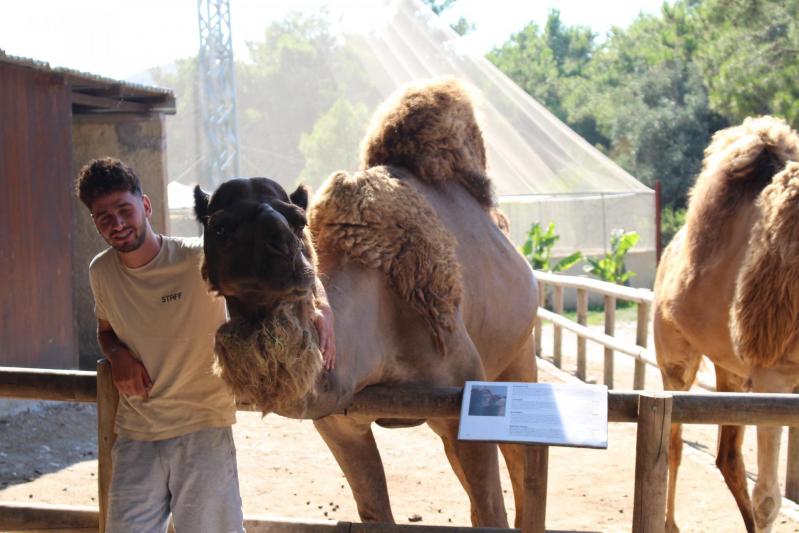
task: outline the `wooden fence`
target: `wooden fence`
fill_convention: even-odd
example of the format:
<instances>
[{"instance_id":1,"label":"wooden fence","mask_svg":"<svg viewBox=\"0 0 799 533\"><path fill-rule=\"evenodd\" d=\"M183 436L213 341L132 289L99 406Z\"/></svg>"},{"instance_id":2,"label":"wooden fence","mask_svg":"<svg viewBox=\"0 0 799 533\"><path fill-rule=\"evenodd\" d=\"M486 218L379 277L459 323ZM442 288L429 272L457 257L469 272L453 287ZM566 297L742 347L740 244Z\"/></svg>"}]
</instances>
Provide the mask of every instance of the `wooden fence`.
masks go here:
<instances>
[{"instance_id":1,"label":"wooden fence","mask_svg":"<svg viewBox=\"0 0 799 533\"><path fill-rule=\"evenodd\" d=\"M576 376L585 382L586 376L586 341L589 340L605 346L604 361L604 382L610 389L614 388L614 351L635 358L634 390L642 390L645 386L645 365L657 366L654 354L647 350L648 319L653 297L652 291L627 287L586 278L561 275L536 271L535 275L539 285L539 308L536 326L536 354L542 353L542 321L546 320L554 324L552 355L553 362L558 368L562 368L562 330L566 329L577 334L577 365ZM614 337L616 307L617 299L632 302L638 305L636 344L626 343ZM587 327L589 293L601 294L604 298L605 320L605 329L604 334L593 331ZM576 303L577 322L572 321L564 316L564 289L575 289L577 294ZM552 311L546 309L546 296L548 287L552 287Z\"/></svg>"},{"instance_id":2,"label":"wooden fence","mask_svg":"<svg viewBox=\"0 0 799 533\"><path fill-rule=\"evenodd\" d=\"M584 382L586 377L586 340L605 346L604 356L603 383L614 389L614 356L616 352L632 357L635 361L633 390L645 389L645 365L658 367L654 352L648 349L648 335L649 317L653 302L653 291L646 289L632 288L588 278L562 275L536 271L535 275L539 286L539 310L535 327L536 339L536 352L539 356L543 353L542 342L543 320L553 323L553 338L552 357L554 365L562 369L562 329L570 330L577 335L577 365L576 376ZM637 304L636 337L635 345L615 338L616 309L619 300ZM602 295L604 300L604 334L587 328L588 302L590 293ZM576 289L576 322L564 317L564 289ZM552 287L552 311L546 309L546 298L548 287ZM716 386L699 378L697 385L712 392Z\"/></svg>"},{"instance_id":3,"label":"wooden fence","mask_svg":"<svg viewBox=\"0 0 799 533\"><path fill-rule=\"evenodd\" d=\"M654 297L652 290L627 287L588 278L562 275L536 271L535 275L539 285L539 310L535 327L536 353L542 355L543 320L553 323L552 363L562 369L562 330L566 329L577 335L577 366L575 374L578 379L586 381L586 341L590 340L604 346L603 382L610 389L614 389L614 351L635 358L633 390L645 389L645 365L658 367L654 353L647 348L648 338L649 316ZM785 497L799 504L799 428L792 426L789 430ZM619 340L614 336L616 305L619 299L637 304L636 339L635 344ZM589 293L601 294L604 299L604 335L587 327ZM564 316L564 289L576 289L576 323ZM696 385L713 392L716 386L699 378ZM545 307L548 287L552 288L552 312Z\"/></svg>"},{"instance_id":4,"label":"wooden fence","mask_svg":"<svg viewBox=\"0 0 799 533\"><path fill-rule=\"evenodd\" d=\"M608 416L610 422L637 422L633 524L633 533L660 533L664 531L664 521L668 457L667 450L668 429L672 422L691 424L724 424L799 425L799 396L786 394L674 393L653 394L631 391L608 391ZM111 470L110 451L113 441L113 414L116 407L116 391L112 384L108 363L100 362L97 372L58 371L0 368L0 398L37 399L98 403L98 469L99 511L97 518L99 530L103 531L109 478ZM358 414L384 418L455 418L459 417L462 388L383 387L375 386L360 392L349 406L338 414ZM526 497L522 533L541 533L545 531L547 446L528 446L525 480ZM48 513L39 506L6 505L0 505L0 528L19 531L45 528L42 521L47 520L47 529L56 530L76 521L83 524L94 519L83 509L60 508ZM415 530L409 526L370 524L328 523L315 529L292 522L294 529L286 528L283 522L250 521L247 530L260 531L319 530L360 532L377 531L392 533ZM424 526L426 531L454 532L469 529ZM251 410L251 406L239 405L240 409Z\"/></svg>"}]
</instances>

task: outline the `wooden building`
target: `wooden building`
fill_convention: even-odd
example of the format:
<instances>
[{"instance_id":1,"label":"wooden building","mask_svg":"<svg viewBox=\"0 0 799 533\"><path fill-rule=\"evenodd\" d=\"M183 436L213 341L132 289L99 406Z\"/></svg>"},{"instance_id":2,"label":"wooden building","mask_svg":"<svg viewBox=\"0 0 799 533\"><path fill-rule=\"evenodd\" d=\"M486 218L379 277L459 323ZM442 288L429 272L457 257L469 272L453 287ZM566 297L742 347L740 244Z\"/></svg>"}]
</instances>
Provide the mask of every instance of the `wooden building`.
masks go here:
<instances>
[{"instance_id":1,"label":"wooden building","mask_svg":"<svg viewBox=\"0 0 799 533\"><path fill-rule=\"evenodd\" d=\"M0 49L0 365L42 368L92 368L99 354L95 338L96 322L88 279L88 264L92 257L106 246L96 231L86 209L73 194L74 179L80 167L93 158L107 155L121 158L135 168L153 202L155 231L168 232L166 197L166 157L164 115L175 113L175 98L170 91L111 80L6 55Z\"/></svg>"}]
</instances>

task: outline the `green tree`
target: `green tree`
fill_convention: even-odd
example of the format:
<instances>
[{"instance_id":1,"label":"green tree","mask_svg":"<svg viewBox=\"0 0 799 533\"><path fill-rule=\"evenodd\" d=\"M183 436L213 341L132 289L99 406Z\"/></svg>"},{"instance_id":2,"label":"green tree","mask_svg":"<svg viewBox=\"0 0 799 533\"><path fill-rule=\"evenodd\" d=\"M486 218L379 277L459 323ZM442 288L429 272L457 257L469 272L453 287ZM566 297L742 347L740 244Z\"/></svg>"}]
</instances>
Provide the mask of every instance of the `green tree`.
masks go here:
<instances>
[{"instance_id":1,"label":"green tree","mask_svg":"<svg viewBox=\"0 0 799 533\"><path fill-rule=\"evenodd\" d=\"M189 58L176 61L174 69L160 68L151 69L150 74L155 85L171 88L176 97L176 114L167 116L165 125L168 142L168 156L167 161L170 180L176 180L188 185L197 184L207 185L202 175L205 168L201 159L202 149L199 143L203 140L196 134L202 126L196 109L198 84L196 58Z\"/></svg>"},{"instance_id":2,"label":"green tree","mask_svg":"<svg viewBox=\"0 0 799 533\"><path fill-rule=\"evenodd\" d=\"M246 175L266 175L291 184L297 179L305 165L305 160L299 148L299 140L302 134L311 130L319 115L326 111L337 99L341 90L334 73L341 45L331 33L326 20L320 16L306 17L296 13L283 20L266 27L263 40L248 43L252 63L239 63L237 70L240 150L242 173Z\"/></svg>"},{"instance_id":3,"label":"green tree","mask_svg":"<svg viewBox=\"0 0 799 533\"><path fill-rule=\"evenodd\" d=\"M325 114L344 94L353 106L363 105L372 110L381 99L380 93L361 65L364 52L353 48L332 33L324 13L308 16L295 13L267 26L261 40L248 43L251 61L236 63L238 127L240 154L240 173L244 175L273 177L287 187L294 185L308 163L300 145L301 136L311 133L320 116ZM196 59L179 61L175 71L158 70L153 73L156 83L172 89L177 97L178 113L167 121L170 146L169 171L172 178L188 184L197 183L208 185L198 160L201 150L202 135L196 109L197 69ZM338 168L345 168L346 160L337 165L328 157L329 172ZM353 156L357 156L357 144L353 148Z\"/></svg>"},{"instance_id":4,"label":"green tree","mask_svg":"<svg viewBox=\"0 0 799 533\"><path fill-rule=\"evenodd\" d=\"M440 15L454 4L456 0L423 0L426 5L437 15Z\"/></svg>"},{"instance_id":5,"label":"green tree","mask_svg":"<svg viewBox=\"0 0 799 533\"><path fill-rule=\"evenodd\" d=\"M599 120L599 125L611 140L608 152L615 161L651 188L657 180L661 180L663 204L676 207L684 207L688 191L700 169L704 150L713 132L725 124L721 118L710 110L706 91L695 65L674 58L652 65L645 76L630 75L624 83L609 89L599 101L609 108Z\"/></svg>"},{"instance_id":6,"label":"green tree","mask_svg":"<svg viewBox=\"0 0 799 533\"><path fill-rule=\"evenodd\" d=\"M750 115L771 114L783 117L795 127L799 127L799 60L799 0L763 0L753 1L731 0L705 0L701 2L683 0L691 9L694 32L700 38L695 59L709 88L710 102L713 108L734 123Z\"/></svg>"},{"instance_id":7,"label":"green tree","mask_svg":"<svg viewBox=\"0 0 799 533\"><path fill-rule=\"evenodd\" d=\"M590 85L586 77L586 70L596 49L596 35L588 28L567 26L562 23L559 11L552 9L543 28L531 21L522 30L512 35L506 43L488 53L486 57L523 89L592 144L604 145L609 141L597 128L595 118L591 112L584 112L579 106L570 104L583 101L578 98L569 99L571 95L582 90L590 93Z\"/></svg>"},{"instance_id":8,"label":"green tree","mask_svg":"<svg viewBox=\"0 0 799 533\"><path fill-rule=\"evenodd\" d=\"M445 11L452 7L456 0L422 0L436 15L440 15ZM475 23L469 21L461 15L458 20L449 26L460 35L464 35L475 30L476 26Z\"/></svg>"},{"instance_id":9,"label":"green tree","mask_svg":"<svg viewBox=\"0 0 799 533\"><path fill-rule=\"evenodd\" d=\"M309 134L301 134L299 148L305 160L305 166L300 175L301 181L317 188L333 171L346 170L352 171L358 168L359 162L358 146L366 131L370 110L362 103L353 104L341 96L330 109L319 118Z\"/></svg>"},{"instance_id":10,"label":"green tree","mask_svg":"<svg viewBox=\"0 0 799 533\"><path fill-rule=\"evenodd\" d=\"M595 42L596 34L587 27L569 27L562 24L559 10L550 10L543 32L543 37L548 47L552 51L558 70L559 77L582 76L595 48Z\"/></svg>"},{"instance_id":11,"label":"green tree","mask_svg":"<svg viewBox=\"0 0 799 533\"><path fill-rule=\"evenodd\" d=\"M514 34L510 38L503 46L488 53L487 58L523 89L560 118L564 118L558 87L559 74L558 65L553 52L549 47L538 25L531 21L520 31Z\"/></svg>"},{"instance_id":12,"label":"green tree","mask_svg":"<svg viewBox=\"0 0 799 533\"><path fill-rule=\"evenodd\" d=\"M685 222L686 209L674 209L670 207L665 207L661 212L661 243L664 248L673 238L676 233L681 229Z\"/></svg>"},{"instance_id":13,"label":"green tree","mask_svg":"<svg viewBox=\"0 0 799 533\"><path fill-rule=\"evenodd\" d=\"M616 162L647 185L652 186L656 180L661 180L664 205L684 207L687 192L700 168L704 150L713 132L726 125L724 119L710 109L708 95L701 74L691 58L697 45L689 19L689 11L679 6L672 8L666 5L661 16L641 16L627 29L616 28L603 46L597 49L585 70L585 81L572 85L563 100L571 121L593 119L598 130L608 141L600 147Z\"/></svg>"}]
</instances>

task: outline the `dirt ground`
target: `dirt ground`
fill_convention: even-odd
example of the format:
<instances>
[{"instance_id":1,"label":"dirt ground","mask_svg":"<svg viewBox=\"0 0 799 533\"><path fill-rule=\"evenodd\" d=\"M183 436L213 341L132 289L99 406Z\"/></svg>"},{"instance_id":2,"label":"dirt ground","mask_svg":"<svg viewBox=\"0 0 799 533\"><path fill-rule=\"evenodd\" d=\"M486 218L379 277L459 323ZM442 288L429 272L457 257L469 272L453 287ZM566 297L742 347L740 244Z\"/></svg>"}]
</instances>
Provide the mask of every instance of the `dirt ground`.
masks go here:
<instances>
[{"instance_id":1,"label":"dirt ground","mask_svg":"<svg viewBox=\"0 0 799 533\"><path fill-rule=\"evenodd\" d=\"M352 497L341 471L310 422L240 412L234 430L245 514L352 521L359 520ZM93 405L50 404L0 419L0 501L87 505L96 505L96 419ZM610 424L608 450L552 448L550 452L547 529L614 532L630 531L632 521L635 424ZM469 525L468 500L446 461L440 440L424 425L416 428L391 430L375 427L375 435L385 464L395 519L402 524L418 518L420 524ZM678 482L678 522L683 533L726 532L745 531L737 509L713 463L716 429L708 426L686 426L684 436L687 444ZM796 505L784 500L783 509L774 529L775 533L799 532L799 512ZM616 388L631 388L632 364L621 357L616 364ZM602 350L589 345L589 378L601 384ZM749 429L744 445L751 480L756 472L754 430ZM515 511L507 473L502 471L506 505L511 521ZM568 379L545 363L542 367L542 381L556 382ZM656 369L648 369L647 389L660 389L660 380ZM634 325L618 325L618 334L635 337ZM564 352L574 351L574 338L564 333ZM544 354L550 353L551 339L545 330ZM574 369L573 359L565 356L564 369ZM785 444L780 465L785 465Z\"/></svg>"}]
</instances>

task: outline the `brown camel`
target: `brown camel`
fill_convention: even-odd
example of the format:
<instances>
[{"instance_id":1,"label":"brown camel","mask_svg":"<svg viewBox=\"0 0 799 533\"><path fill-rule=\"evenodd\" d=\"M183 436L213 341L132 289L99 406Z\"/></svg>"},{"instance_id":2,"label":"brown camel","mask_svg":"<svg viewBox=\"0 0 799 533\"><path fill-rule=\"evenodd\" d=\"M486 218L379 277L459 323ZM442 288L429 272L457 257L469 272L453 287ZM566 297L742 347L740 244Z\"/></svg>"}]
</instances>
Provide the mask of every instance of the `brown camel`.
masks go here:
<instances>
[{"instance_id":1,"label":"brown camel","mask_svg":"<svg viewBox=\"0 0 799 533\"><path fill-rule=\"evenodd\" d=\"M718 392L791 392L799 381L799 351L797 329L799 314L799 165L790 162L799 159L799 137L785 122L771 117L747 118L742 125L717 132L706 150L703 168L691 192L685 226L666 248L657 271L655 287L654 333L658 362L666 390L687 390L693 384L703 354L714 363ZM777 466L781 427L758 427L758 477L750 501L741 452L743 426L721 426L716 463L736 501L748 532L769 532L780 506ZM674 517L676 479L682 451L681 425L671 426L666 527L669 532L678 532Z\"/></svg>"},{"instance_id":2,"label":"brown camel","mask_svg":"<svg viewBox=\"0 0 799 533\"><path fill-rule=\"evenodd\" d=\"M372 421L385 426L406 426L425 422L336 415L362 388L379 383L461 387L466 380L535 381L536 373L532 332L538 298L531 268L493 221L494 195L485 171L485 147L466 91L453 79L410 87L382 106L363 145L362 170L351 176L341 171L329 177L305 217L307 192L302 186L289 196L274 181L260 178L227 181L210 197L196 189L196 212L203 224L206 259L203 272L212 288L226 297L231 319L216 334L219 371L241 399L254 401L264 412L273 411L289 417L311 418L346 475L363 521L393 522L383 467L371 430ZM457 420L427 419L427 424L441 437L447 457L470 499L474 525L506 527L507 519L500 485L496 444L457 441ZM315 279L321 279L335 316L337 362L333 371L323 371L313 321ZM515 496L518 525L522 513L523 455L520 445L499 445L508 464Z\"/></svg>"}]
</instances>

